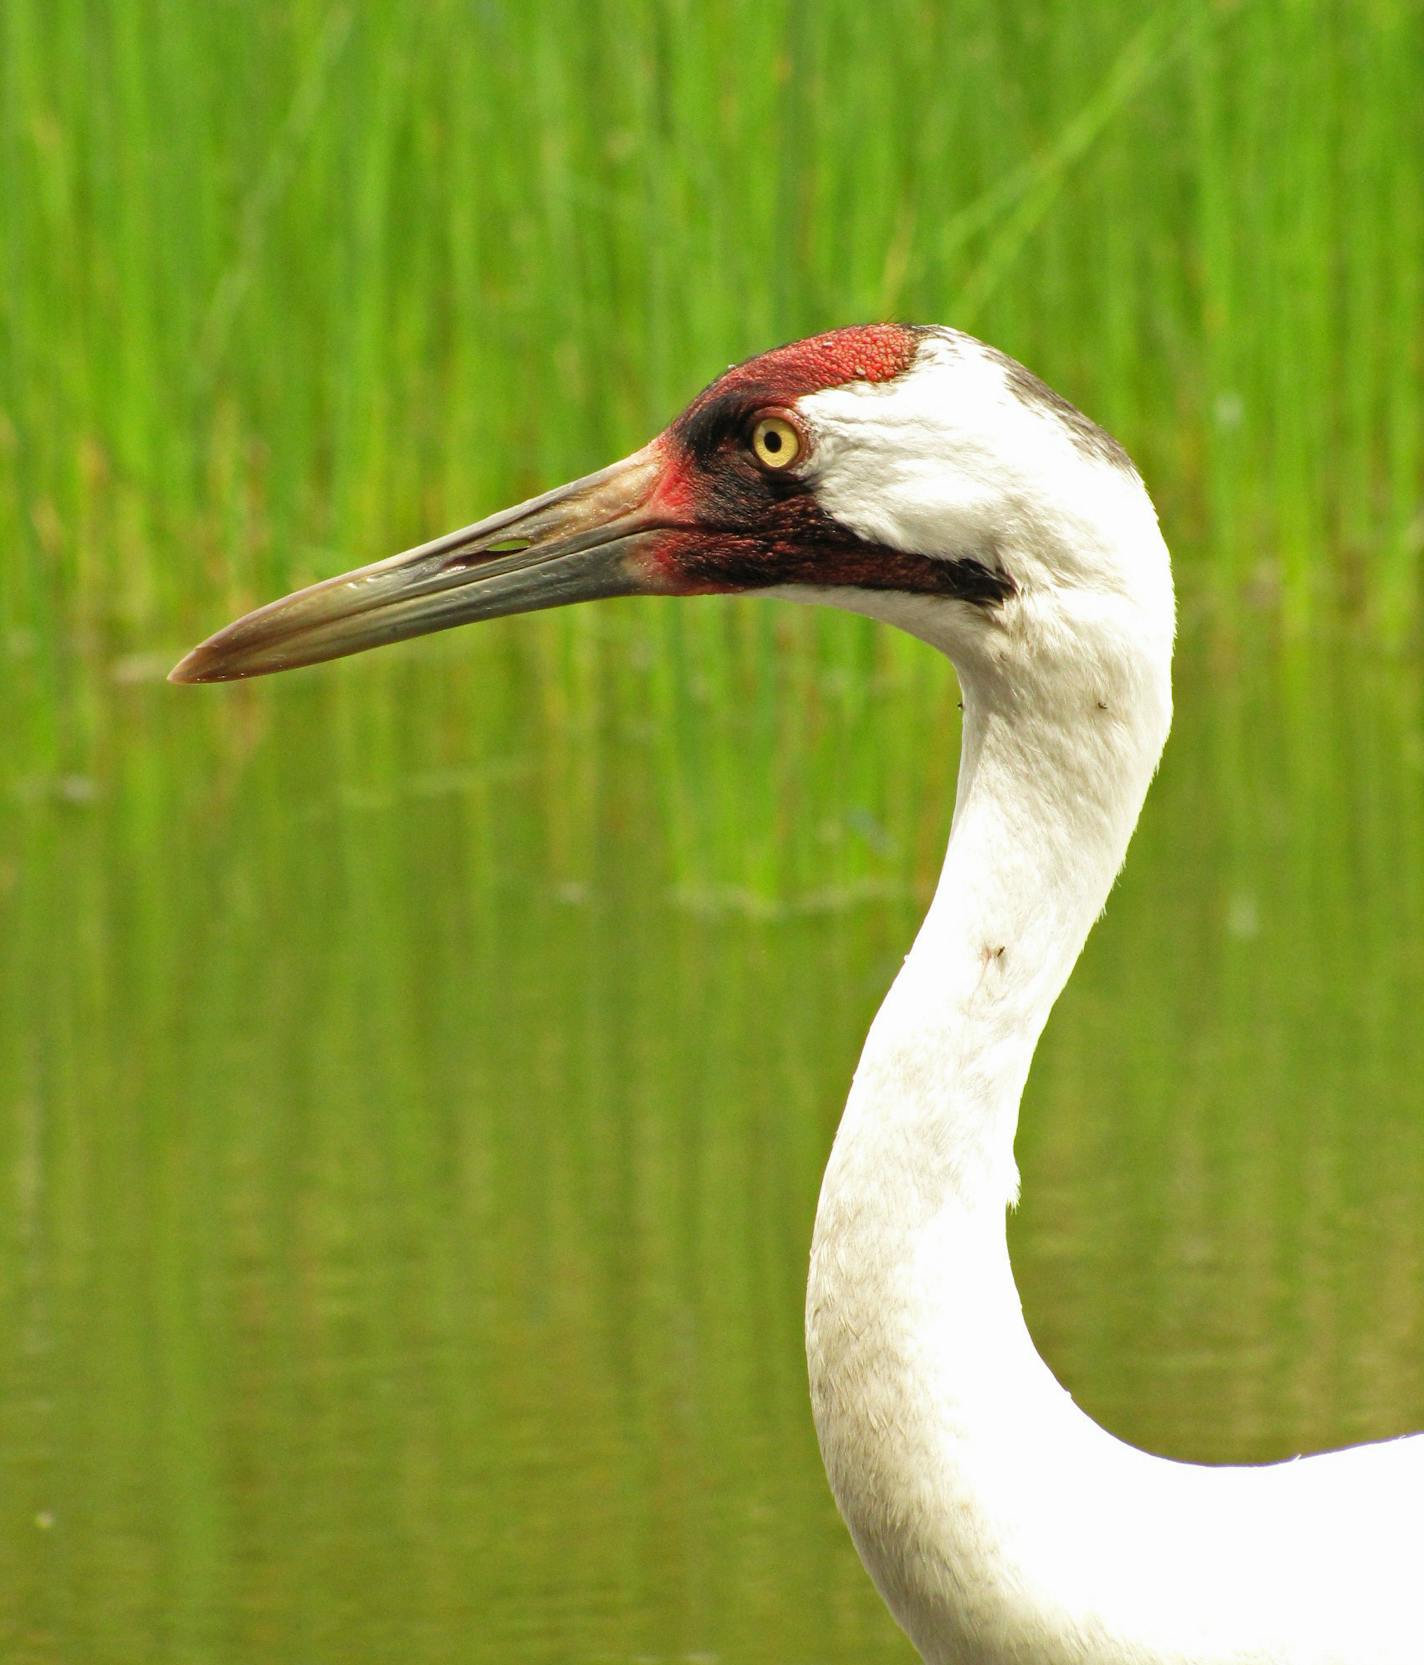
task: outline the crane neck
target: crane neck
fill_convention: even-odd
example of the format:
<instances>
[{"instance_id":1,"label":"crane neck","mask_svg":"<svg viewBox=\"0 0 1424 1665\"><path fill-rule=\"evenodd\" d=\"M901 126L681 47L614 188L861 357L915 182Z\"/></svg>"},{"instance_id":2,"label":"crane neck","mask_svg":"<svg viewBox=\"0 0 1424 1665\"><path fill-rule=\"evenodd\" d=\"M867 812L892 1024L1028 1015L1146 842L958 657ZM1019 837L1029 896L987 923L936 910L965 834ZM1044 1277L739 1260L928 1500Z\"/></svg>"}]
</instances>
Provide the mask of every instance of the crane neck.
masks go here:
<instances>
[{"instance_id":1,"label":"crane neck","mask_svg":"<svg viewBox=\"0 0 1424 1665\"><path fill-rule=\"evenodd\" d=\"M1169 707L1164 675L1156 699L1145 703L1138 677L1103 693L1101 682L1062 702L1012 683L993 667L962 667L964 722L956 806L943 870L925 920L867 1039L841 1135L852 1138L863 1120L922 1145L912 1174L901 1174L932 1209L951 1203L1000 1218L1018 1192L1013 1145L1020 1099L1037 1040L1115 881L1165 738Z\"/></svg>"},{"instance_id":2,"label":"crane neck","mask_svg":"<svg viewBox=\"0 0 1424 1665\"><path fill-rule=\"evenodd\" d=\"M964 725L957 800L943 872L923 926L868 1036L825 1176L815 1227L808 1294L807 1337L813 1408L831 1485L868 1569L911 1638L940 1637L973 1607L965 1592L994 1586L982 1563L1011 1553L1017 1526L1002 1468L1039 1443L1059 1461L1085 1435L1108 1438L1077 1411L1039 1358L1024 1325L1006 1251L1005 1212L1018 1190L1013 1147L1020 1097L1038 1037L1114 881L1162 747L1170 712L1166 662L1127 654L1114 674L1074 683L1010 679L988 662L960 662ZM964 1579L957 1598L946 1601L945 1579Z\"/></svg>"}]
</instances>

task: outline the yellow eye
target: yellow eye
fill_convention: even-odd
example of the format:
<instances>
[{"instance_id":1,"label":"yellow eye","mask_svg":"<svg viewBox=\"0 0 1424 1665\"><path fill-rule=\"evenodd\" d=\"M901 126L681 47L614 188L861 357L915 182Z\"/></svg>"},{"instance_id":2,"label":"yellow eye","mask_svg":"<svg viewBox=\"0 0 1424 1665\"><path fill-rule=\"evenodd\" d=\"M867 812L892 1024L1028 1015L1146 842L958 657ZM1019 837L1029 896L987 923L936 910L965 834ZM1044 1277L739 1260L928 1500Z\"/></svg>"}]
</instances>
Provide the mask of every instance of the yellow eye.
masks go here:
<instances>
[{"instance_id":1,"label":"yellow eye","mask_svg":"<svg viewBox=\"0 0 1424 1665\"><path fill-rule=\"evenodd\" d=\"M790 422L778 417L764 417L757 422L752 434L752 445L756 455L764 466L773 470L782 470L794 463L802 450L802 439Z\"/></svg>"}]
</instances>

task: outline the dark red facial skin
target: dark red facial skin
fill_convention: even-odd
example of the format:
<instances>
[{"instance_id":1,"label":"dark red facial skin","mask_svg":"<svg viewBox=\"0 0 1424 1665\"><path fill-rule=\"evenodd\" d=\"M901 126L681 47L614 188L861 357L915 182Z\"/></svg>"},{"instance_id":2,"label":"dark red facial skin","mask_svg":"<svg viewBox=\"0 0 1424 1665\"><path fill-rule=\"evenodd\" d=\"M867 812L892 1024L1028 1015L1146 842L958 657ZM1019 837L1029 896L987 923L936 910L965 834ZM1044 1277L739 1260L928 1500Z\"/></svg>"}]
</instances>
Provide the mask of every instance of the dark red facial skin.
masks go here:
<instances>
[{"instance_id":1,"label":"dark red facial skin","mask_svg":"<svg viewBox=\"0 0 1424 1665\"><path fill-rule=\"evenodd\" d=\"M649 508L677 527L656 535L646 555L648 587L683 595L738 592L795 583L948 594L984 601L1003 599L1006 580L974 561L947 561L867 542L825 512L795 467L779 471L761 465L751 445L752 430L760 417L771 412L800 427L793 403L803 395L855 381L885 382L905 372L914 362L923 332L902 325L871 325L838 330L773 350L735 366L704 390L658 440L667 464Z\"/></svg>"}]
</instances>

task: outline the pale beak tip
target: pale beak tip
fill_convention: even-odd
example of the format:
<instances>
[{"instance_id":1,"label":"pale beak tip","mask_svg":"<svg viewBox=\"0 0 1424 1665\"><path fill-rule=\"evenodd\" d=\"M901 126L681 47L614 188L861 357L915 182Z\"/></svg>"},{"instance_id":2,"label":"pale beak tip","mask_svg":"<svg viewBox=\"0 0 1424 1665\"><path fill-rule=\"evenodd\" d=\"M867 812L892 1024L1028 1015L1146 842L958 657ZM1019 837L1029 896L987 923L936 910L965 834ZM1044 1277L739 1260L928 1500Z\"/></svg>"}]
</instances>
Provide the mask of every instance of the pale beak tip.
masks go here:
<instances>
[{"instance_id":1,"label":"pale beak tip","mask_svg":"<svg viewBox=\"0 0 1424 1665\"><path fill-rule=\"evenodd\" d=\"M226 659L219 646L220 636L203 642L186 654L168 673L167 682L177 685L189 685L230 681L242 678L252 673L233 666L230 658Z\"/></svg>"},{"instance_id":2,"label":"pale beak tip","mask_svg":"<svg viewBox=\"0 0 1424 1665\"><path fill-rule=\"evenodd\" d=\"M194 684L203 681L201 666L195 663L195 653L189 653L168 672L167 679L169 683L177 685Z\"/></svg>"}]
</instances>

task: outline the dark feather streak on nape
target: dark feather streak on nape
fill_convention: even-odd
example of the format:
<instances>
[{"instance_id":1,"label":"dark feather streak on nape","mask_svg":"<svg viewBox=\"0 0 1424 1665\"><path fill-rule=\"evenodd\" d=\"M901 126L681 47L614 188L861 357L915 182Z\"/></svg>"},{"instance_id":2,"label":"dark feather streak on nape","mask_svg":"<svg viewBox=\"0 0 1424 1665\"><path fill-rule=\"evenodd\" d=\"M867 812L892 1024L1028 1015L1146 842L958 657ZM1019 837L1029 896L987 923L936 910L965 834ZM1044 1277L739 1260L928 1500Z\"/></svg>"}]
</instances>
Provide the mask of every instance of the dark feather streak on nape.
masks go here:
<instances>
[{"instance_id":1,"label":"dark feather streak on nape","mask_svg":"<svg viewBox=\"0 0 1424 1665\"><path fill-rule=\"evenodd\" d=\"M981 343L984 353L1002 369L1009 389L1023 403L1037 408L1061 422L1078 451L1087 456L1119 468L1136 477L1137 471L1128 453L1118 440L1021 363L997 348Z\"/></svg>"}]
</instances>

